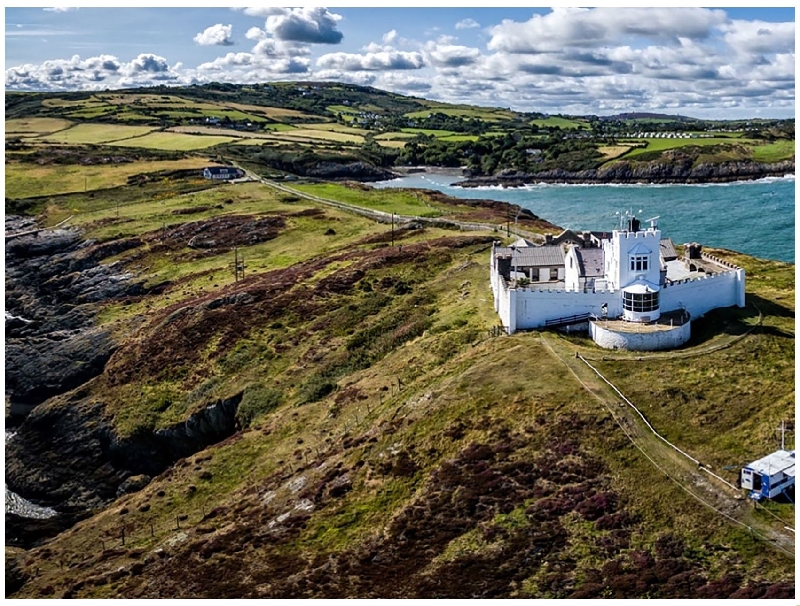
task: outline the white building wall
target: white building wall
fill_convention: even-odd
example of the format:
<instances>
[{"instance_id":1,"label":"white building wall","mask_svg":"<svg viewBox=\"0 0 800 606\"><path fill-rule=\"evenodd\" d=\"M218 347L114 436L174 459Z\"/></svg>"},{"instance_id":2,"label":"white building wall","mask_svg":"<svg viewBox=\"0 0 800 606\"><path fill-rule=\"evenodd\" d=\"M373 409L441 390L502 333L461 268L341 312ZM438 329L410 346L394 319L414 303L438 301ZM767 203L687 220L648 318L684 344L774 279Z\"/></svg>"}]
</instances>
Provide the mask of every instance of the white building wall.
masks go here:
<instances>
[{"instance_id":1,"label":"white building wall","mask_svg":"<svg viewBox=\"0 0 800 606\"><path fill-rule=\"evenodd\" d=\"M564 278L565 286L565 290L572 291L581 289L579 274L580 272L577 255L575 251L575 247L569 247L566 253L565 258Z\"/></svg>"},{"instance_id":2,"label":"white building wall","mask_svg":"<svg viewBox=\"0 0 800 606\"><path fill-rule=\"evenodd\" d=\"M548 320L589 313L602 317L601 305L606 304L608 317L622 316L622 298L620 290L589 292L545 289L540 286L522 289L509 289L494 267L494 254L492 254L490 277L494 298L495 311L499 314L502 323L509 333L522 329L542 328ZM660 311L667 312L682 308L688 310L694 320L714 308L734 306L745 307L745 270L732 267L729 271L700 278L675 282L660 288ZM661 240L649 235L648 243L655 241L654 247L660 244ZM620 260L606 257L612 264ZM596 281L596 287L600 287L601 281ZM627 264L627 256L621 260Z\"/></svg>"},{"instance_id":3,"label":"white building wall","mask_svg":"<svg viewBox=\"0 0 800 606\"><path fill-rule=\"evenodd\" d=\"M590 333L593 340L600 346L607 349L613 349L633 351L653 351L677 348L687 342L691 335L691 322L687 322L681 326L672 329L652 332L617 332L605 328L602 322L590 322Z\"/></svg>"},{"instance_id":4,"label":"white building wall","mask_svg":"<svg viewBox=\"0 0 800 606\"><path fill-rule=\"evenodd\" d=\"M661 232L657 229L649 229L645 231L630 232L613 230L611 239L603 244L604 254L607 261L606 272L606 278L611 281L615 289L623 288L636 280L639 276L654 284L659 284L660 274L660 240ZM649 266L647 271L630 270L630 251L641 244L649 250Z\"/></svg>"},{"instance_id":5,"label":"white building wall","mask_svg":"<svg viewBox=\"0 0 800 606\"><path fill-rule=\"evenodd\" d=\"M735 306L744 307L745 303L745 279L744 270L738 269L727 272L690 280L685 280L665 285L660 291L660 307L663 313L684 307L691 314L693 319L698 318L714 308Z\"/></svg>"},{"instance_id":6,"label":"white building wall","mask_svg":"<svg viewBox=\"0 0 800 606\"><path fill-rule=\"evenodd\" d=\"M516 314L516 329L531 329L545 326L545 322L549 320L587 313L592 313L600 318L602 314L601 307L604 303L608 306L608 317L614 317L622 313L620 294L616 291L600 292L569 292L562 290L545 290L517 289L515 298Z\"/></svg>"}]
</instances>

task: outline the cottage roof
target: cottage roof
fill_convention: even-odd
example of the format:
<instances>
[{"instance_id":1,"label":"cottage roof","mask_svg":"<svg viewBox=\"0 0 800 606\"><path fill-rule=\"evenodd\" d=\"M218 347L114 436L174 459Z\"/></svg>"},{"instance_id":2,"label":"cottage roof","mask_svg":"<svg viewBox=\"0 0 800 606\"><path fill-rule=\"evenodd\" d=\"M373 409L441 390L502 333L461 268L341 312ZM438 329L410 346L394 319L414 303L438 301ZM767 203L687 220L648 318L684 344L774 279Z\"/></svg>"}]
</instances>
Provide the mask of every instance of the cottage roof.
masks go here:
<instances>
[{"instance_id":1,"label":"cottage roof","mask_svg":"<svg viewBox=\"0 0 800 606\"><path fill-rule=\"evenodd\" d=\"M521 237L514 242L512 246L517 247L531 247L535 245L531 242Z\"/></svg>"},{"instance_id":2,"label":"cottage roof","mask_svg":"<svg viewBox=\"0 0 800 606\"><path fill-rule=\"evenodd\" d=\"M780 471L793 478L795 474L795 451L779 450L748 465L746 467L761 474L772 475Z\"/></svg>"},{"instance_id":3,"label":"cottage roof","mask_svg":"<svg viewBox=\"0 0 800 606\"><path fill-rule=\"evenodd\" d=\"M640 242L638 244L628 251L628 255L646 255L652 252L650 249Z\"/></svg>"},{"instance_id":4,"label":"cottage roof","mask_svg":"<svg viewBox=\"0 0 800 606\"><path fill-rule=\"evenodd\" d=\"M561 244L567 242L574 242L580 245L584 241L583 237L575 232L569 229L565 229L557 236L552 239L552 244Z\"/></svg>"},{"instance_id":5,"label":"cottage roof","mask_svg":"<svg viewBox=\"0 0 800 606\"><path fill-rule=\"evenodd\" d=\"M585 248L587 249L576 248L575 251L578 259L580 275L582 277L603 277L605 273L604 266L604 250L601 248Z\"/></svg>"},{"instance_id":6,"label":"cottage roof","mask_svg":"<svg viewBox=\"0 0 800 606\"><path fill-rule=\"evenodd\" d=\"M551 267L564 266L564 252L561 246L555 246L546 245L542 246L522 247L517 248L513 247L500 247L496 249L496 255L511 255L512 259L512 265L519 267Z\"/></svg>"},{"instance_id":7,"label":"cottage roof","mask_svg":"<svg viewBox=\"0 0 800 606\"><path fill-rule=\"evenodd\" d=\"M233 167L226 167L214 166L212 167L208 167L204 170L207 171L211 174L225 175L233 173L239 173L240 169Z\"/></svg>"},{"instance_id":8,"label":"cottage roof","mask_svg":"<svg viewBox=\"0 0 800 606\"><path fill-rule=\"evenodd\" d=\"M660 246L661 258L665 261L669 261L677 259L677 253L675 249L674 244L670 237L666 239L660 239Z\"/></svg>"}]
</instances>

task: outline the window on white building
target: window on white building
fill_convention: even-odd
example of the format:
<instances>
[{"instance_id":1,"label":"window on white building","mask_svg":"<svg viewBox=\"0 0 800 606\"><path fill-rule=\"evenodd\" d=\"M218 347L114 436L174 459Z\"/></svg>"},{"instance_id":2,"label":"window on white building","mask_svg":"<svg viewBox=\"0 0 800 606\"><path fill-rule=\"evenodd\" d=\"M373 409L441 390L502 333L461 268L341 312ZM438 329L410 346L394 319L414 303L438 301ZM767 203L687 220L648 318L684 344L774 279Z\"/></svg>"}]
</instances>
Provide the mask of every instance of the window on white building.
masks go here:
<instances>
[{"instance_id":1,"label":"window on white building","mask_svg":"<svg viewBox=\"0 0 800 606\"><path fill-rule=\"evenodd\" d=\"M649 255L631 255L630 258L630 271L647 271L649 267Z\"/></svg>"},{"instance_id":2,"label":"window on white building","mask_svg":"<svg viewBox=\"0 0 800 606\"><path fill-rule=\"evenodd\" d=\"M659 292L645 293L638 293L624 292L623 304L623 308L628 311L639 312L639 313L656 311L659 307Z\"/></svg>"}]
</instances>

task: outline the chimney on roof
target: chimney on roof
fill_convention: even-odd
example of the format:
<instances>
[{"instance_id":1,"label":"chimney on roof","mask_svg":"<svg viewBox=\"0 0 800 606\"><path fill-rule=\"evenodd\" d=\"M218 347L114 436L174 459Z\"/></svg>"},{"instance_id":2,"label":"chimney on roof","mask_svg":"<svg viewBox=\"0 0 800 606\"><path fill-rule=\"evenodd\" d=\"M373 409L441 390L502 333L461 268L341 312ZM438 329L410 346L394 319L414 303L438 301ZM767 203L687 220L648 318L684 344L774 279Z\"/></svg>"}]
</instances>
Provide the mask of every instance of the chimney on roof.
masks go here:
<instances>
[{"instance_id":1,"label":"chimney on roof","mask_svg":"<svg viewBox=\"0 0 800 606\"><path fill-rule=\"evenodd\" d=\"M550 234L546 234L545 237L545 244L548 245L552 244L553 236Z\"/></svg>"},{"instance_id":2,"label":"chimney on roof","mask_svg":"<svg viewBox=\"0 0 800 606\"><path fill-rule=\"evenodd\" d=\"M701 253L702 249L702 245L694 242L685 246L688 251L688 259L699 259L702 257Z\"/></svg>"}]
</instances>

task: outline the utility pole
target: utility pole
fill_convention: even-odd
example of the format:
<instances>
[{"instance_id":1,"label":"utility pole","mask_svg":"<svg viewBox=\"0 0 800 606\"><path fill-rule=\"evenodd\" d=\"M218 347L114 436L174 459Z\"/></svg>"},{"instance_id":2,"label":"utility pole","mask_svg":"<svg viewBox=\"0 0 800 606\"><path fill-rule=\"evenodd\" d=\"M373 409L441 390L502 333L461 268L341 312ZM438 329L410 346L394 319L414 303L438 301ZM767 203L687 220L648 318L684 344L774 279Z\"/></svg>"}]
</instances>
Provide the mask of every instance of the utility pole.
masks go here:
<instances>
[{"instance_id":1,"label":"utility pole","mask_svg":"<svg viewBox=\"0 0 800 606\"><path fill-rule=\"evenodd\" d=\"M238 252L238 247L234 247L234 266L235 280L237 283L241 277L242 281L244 278L244 269L245 267L243 257L239 257Z\"/></svg>"}]
</instances>

